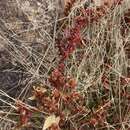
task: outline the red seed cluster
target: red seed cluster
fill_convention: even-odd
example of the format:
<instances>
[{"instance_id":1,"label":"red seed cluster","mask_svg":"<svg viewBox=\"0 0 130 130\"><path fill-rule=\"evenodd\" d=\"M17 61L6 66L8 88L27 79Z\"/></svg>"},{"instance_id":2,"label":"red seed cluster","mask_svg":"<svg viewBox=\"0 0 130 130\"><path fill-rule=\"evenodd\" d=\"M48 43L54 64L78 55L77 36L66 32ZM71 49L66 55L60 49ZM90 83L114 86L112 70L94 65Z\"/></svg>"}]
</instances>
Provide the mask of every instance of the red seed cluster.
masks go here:
<instances>
[{"instance_id":1,"label":"red seed cluster","mask_svg":"<svg viewBox=\"0 0 130 130\"><path fill-rule=\"evenodd\" d=\"M64 32L64 36L63 39L61 39L57 44L58 49L59 47L59 53L61 57L61 61L63 62L64 61L76 50L77 46L79 46L81 42L81 39L80 28L74 27L72 28L66 28Z\"/></svg>"},{"instance_id":2,"label":"red seed cluster","mask_svg":"<svg viewBox=\"0 0 130 130\"><path fill-rule=\"evenodd\" d=\"M64 13L66 16L70 13L69 12L71 9L76 0L64 0L66 1L65 4Z\"/></svg>"},{"instance_id":3,"label":"red seed cluster","mask_svg":"<svg viewBox=\"0 0 130 130\"><path fill-rule=\"evenodd\" d=\"M18 126L27 125L31 117L32 113L32 111L24 104L20 101L17 101L17 105L16 103L18 110L17 111L20 115L19 123Z\"/></svg>"},{"instance_id":4,"label":"red seed cluster","mask_svg":"<svg viewBox=\"0 0 130 130\"><path fill-rule=\"evenodd\" d=\"M64 77L63 73L60 73L62 72L58 69L54 69L51 74L50 78L49 79L50 82L53 87L58 89L63 88L63 87L65 84L65 75Z\"/></svg>"}]
</instances>

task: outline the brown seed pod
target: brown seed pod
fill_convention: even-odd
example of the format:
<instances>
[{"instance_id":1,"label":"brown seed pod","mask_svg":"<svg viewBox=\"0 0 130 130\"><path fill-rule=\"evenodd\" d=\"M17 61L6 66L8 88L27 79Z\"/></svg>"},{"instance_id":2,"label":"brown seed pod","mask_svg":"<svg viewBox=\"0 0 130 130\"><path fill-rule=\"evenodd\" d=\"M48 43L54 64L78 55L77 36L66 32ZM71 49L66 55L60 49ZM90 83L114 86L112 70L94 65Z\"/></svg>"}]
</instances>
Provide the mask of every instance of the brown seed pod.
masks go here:
<instances>
[{"instance_id":1,"label":"brown seed pod","mask_svg":"<svg viewBox=\"0 0 130 130\"><path fill-rule=\"evenodd\" d=\"M65 4L64 11L65 16L66 16L70 13L69 12L71 9L76 0L65 0Z\"/></svg>"}]
</instances>

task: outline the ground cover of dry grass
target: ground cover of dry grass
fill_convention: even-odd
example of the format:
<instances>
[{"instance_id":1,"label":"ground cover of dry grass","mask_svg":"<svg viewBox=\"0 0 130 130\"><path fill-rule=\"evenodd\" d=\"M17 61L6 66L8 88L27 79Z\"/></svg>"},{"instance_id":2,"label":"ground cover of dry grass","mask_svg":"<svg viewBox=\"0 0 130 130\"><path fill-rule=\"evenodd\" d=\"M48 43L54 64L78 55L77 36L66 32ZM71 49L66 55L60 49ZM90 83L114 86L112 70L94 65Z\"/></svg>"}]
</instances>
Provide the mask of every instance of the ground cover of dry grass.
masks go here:
<instances>
[{"instance_id":1,"label":"ground cover of dry grass","mask_svg":"<svg viewBox=\"0 0 130 130\"><path fill-rule=\"evenodd\" d=\"M35 93L40 90L42 93L44 88L47 92L47 96L52 100L54 87L51 83L49 79L52 73L57 67L60 61L59 50L57 46L57 39L61 39L65 37L64 32L66 27L72 28L75 22L75 18L79 15L84 15L80 12L81 9L96 8L98 3L94 4L87 0L77 0L72 5L66 16L64 14L64 2L59 0L1 0L0 3L0 130L11 130L18 129L25 130L42 130L47 118L54 112L48 114L43 108L38 108L40 103L29 99ZM66 80L72 81L76 82L76 88L73 90L69 89L64 92L67 93L75 91L83 97L83 101L82 105L77 101L77 106L82 106L86 111L81 114L80 112L76 114L72 111L73 108L64 107L64 101L62 100L57 103L65 115L63 127L49 128L49 130L107 130L130 130L130 33L129 29L130 25L130 13L126 14L130 8L130 0L123 0L122 4L106 9L107 13L97 21L91 24L85 26L79 31L82 38L82 47L77 47L65 61L65 68L64 75ZM18 111L18 108L25 110L25 114L28 110L21 108L22 104L31 110L35 108L35 112L33 112L29 115L28 124L16 128L20 122L21 112ZM74 77L71 79L65 77L67 77Z\"/></svg>"}]
</instances>

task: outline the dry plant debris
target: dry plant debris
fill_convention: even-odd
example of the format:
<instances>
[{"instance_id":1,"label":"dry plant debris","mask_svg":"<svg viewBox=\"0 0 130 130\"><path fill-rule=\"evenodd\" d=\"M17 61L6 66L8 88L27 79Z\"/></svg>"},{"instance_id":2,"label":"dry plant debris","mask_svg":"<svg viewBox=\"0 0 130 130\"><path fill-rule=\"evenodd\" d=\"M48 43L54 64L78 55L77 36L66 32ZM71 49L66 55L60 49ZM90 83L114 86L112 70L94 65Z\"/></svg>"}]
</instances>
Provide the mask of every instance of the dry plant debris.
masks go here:
<instances>
[{"instance_id":1,"label":"dry plant debris","mask_svg":"<svg viewBox=\"0 0 130 130\"><path fill-rule=\"evenodd\" d=\"M3 130L83 130L130 130L130 45L130 0L45 0L1 0L0 3L0 129Z\"/></svg>"}]
</instances>

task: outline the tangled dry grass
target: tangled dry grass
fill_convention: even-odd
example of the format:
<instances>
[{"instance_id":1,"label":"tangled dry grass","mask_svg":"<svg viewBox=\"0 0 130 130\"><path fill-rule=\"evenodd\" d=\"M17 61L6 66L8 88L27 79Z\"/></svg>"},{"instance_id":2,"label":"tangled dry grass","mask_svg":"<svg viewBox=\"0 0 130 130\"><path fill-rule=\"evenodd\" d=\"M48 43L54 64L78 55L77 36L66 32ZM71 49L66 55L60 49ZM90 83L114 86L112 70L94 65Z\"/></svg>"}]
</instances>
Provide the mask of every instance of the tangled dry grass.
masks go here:
<instances>
[{"instance_id":1,"label":"tangled dry grass","mask_svg":"<svg viewBox=\"0 0 130 130\"><path fill-rule=\"evenodd\" d=\"M44 130L46 124L47 129L52 130L130 130L130 29L130 0L122 0L120 4L116 1L105 1L100 3L100 0L94 2L90 0L84 0L66 1L65 6L63 1L57 0L1 0L0 3L0 130L27 130ZM52 122L47 126L47 122ZM50 120L50 116L54 121ZM86 17L88 21L86 22Z\"/></svg>"}]
</instances>

